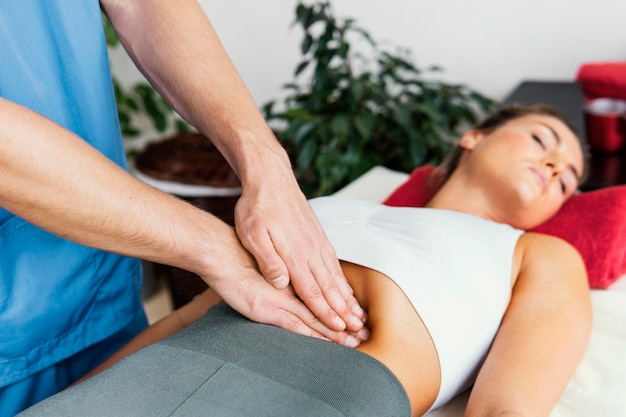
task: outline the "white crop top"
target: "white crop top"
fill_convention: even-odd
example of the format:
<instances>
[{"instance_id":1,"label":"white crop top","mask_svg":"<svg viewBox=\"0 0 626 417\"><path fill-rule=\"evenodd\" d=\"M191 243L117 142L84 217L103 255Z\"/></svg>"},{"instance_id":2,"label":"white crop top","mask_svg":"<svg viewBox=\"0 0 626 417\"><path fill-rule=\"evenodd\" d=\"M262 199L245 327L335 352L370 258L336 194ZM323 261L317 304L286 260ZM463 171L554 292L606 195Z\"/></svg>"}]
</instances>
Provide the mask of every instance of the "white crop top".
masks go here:
<instances>
[{"instance_id":1,"label":"white crop top","mask_svg":"<svg viewBox=\"0 0 626 417\"><path fill-rule=\"evenodd\" d=\"M309 201L336 251L339 259L364 266L385 274L401 288L413 305L429 332L439 356L441 375L441 387L432 409L442 405L472 384L495 336L510 299L513 256L517 240L523 232L506 225L487 220L468 214L443 209L389 207L381 204L339 197L322 197Z\"/></svg>"}]
</instances>

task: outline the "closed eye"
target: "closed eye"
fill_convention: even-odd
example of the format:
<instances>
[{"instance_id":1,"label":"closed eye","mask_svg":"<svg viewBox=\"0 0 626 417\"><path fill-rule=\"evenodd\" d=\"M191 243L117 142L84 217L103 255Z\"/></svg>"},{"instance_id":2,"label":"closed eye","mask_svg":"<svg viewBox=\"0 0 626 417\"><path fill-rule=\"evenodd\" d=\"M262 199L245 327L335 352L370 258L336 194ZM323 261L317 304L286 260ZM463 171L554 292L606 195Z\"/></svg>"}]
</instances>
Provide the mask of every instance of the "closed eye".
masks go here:
<instances>
[{"instance_id":1,"label":"closed eye","mask_svg":"<svg viewBox=\"0 0 626 417\"><path fill-rule=\"evenodd\" d=\"M543 148L541 149L546 149L546 147L544 143L540 137L534 134L532 134L532 138Z\"/></svg>"},{"instance_id":2,"label":"closed eye","mask_svg":"<svg viewBox=\"0 0 626 417\"><path fill-rule=\"evenodd\" d=\"M576 175L571 172L573 171L565 171L559 179L560 186L562 191L564 195L571 194L578 188L579 184Z\"/></svg>"}]
</instances>

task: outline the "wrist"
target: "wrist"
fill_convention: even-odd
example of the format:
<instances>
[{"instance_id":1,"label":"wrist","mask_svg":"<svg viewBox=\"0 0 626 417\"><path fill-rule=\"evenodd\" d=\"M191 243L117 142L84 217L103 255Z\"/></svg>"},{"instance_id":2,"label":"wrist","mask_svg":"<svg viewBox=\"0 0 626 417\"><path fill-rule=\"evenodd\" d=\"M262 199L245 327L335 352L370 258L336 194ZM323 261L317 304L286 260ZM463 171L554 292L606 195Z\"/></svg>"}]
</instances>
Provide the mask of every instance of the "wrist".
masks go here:
<instances>
[{"instance_id":1,"label":"wrist","mask_svg":"<svg viewBox=\"0 0 626 417\"><path fill-rule=\"evenodd\" d=\"M247 126L242 128L234 121L221 128L214 126L200 126L200 131L211 140L226 159L244 186L253 186L259 183L276 172L286 172L293 176L290 160L287 153L265 121L259 116L260 120L250 121Z\"/></svg>"},{"instance_id":2,"label":"wrist","mask_svg":"<svg viewBox=\"0 0 626 417\"><path fill-rule=\"evenodd\" d=\"M261 187L265 184L272 186L284 186L287 180L295 179L290 161L286 151L271 132L271 140L260 141L254 138L250 138L247 145L241 152L237 161L239 176L245 191L246 188L257 188ZM277 184L278 180L282 181Z\"/></svg>"}]
</instances>

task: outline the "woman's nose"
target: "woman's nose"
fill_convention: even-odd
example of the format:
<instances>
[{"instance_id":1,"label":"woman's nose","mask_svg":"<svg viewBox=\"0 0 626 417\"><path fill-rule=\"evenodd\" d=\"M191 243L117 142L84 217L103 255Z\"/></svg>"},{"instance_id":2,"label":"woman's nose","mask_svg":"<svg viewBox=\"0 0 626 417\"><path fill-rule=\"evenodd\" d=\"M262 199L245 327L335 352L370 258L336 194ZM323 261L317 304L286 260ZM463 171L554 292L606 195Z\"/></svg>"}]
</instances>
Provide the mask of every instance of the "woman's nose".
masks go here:
<instances>
[{"instance_id":1,"label":"woman's nose","mask_svg":"<svg viewBox=\"0 0 626 417\"><path fill-rule=\"evenodd\" d=\"M562 161L556 158L549 158L551 159L546 159L544 162L545 166L549 168L552 177L557 176L563 172L565 168L565 163Z\"/></svg>"}]
</instances>

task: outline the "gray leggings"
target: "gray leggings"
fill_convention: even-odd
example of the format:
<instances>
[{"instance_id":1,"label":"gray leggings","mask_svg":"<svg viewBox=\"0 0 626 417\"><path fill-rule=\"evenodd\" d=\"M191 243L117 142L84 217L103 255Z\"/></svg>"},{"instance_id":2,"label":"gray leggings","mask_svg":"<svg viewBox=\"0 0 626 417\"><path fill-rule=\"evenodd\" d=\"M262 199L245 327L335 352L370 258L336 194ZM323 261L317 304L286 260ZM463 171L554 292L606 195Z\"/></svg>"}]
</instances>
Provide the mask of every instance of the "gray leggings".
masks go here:
<instances>
[{"instance_id":1,"label":"gray leggings","mask_svg":"<svg viewBox=\"0 0 626 417\"><path fill-rule=\"evenodd\" d=\"M26 410L19 417L44 416L88 417L93 416L140 417L179 416L211 416L226 417L243 416L292 417L296 416L327 417L410 416L411 410L407 395L395 376L380 362L360 352L332 343L302 336L271 326L251 322L224 304L211 309L202 319L175 335L135 353L101 374L75 387L60 393Z\"/></svg>"}]
</instances>

